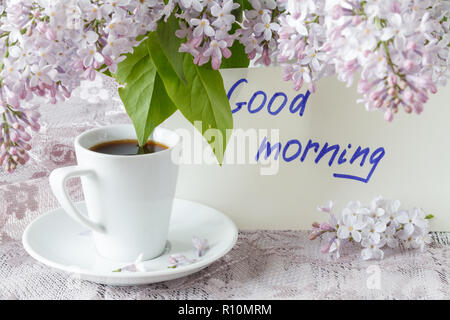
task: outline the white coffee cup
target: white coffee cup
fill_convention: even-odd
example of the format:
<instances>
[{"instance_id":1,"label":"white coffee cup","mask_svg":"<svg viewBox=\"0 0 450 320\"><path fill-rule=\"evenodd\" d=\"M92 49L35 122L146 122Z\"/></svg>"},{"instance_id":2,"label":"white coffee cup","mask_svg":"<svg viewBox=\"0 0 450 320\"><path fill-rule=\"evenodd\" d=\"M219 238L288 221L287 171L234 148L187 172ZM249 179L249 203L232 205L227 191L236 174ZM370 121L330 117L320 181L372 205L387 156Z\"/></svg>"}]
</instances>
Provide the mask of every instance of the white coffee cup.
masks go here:
<instances>
[{"instance_id":1,"label":"white coffee cup","mask_svg":"<svg viewBox=\"0 0 450 320\"><path fill-rule=\"evenodd\" d=\"M125 262L134 261L141 255L143 260L151 259L161 254L165 249L178 172L178 163L177 158L180 152L180 138L175 132L159 127L155 129L150 139L159 143L166 145L168 149L149 154L133 155L111 155L90 150L90 148L101 143L127 139L136 139L136 134L132 125L114 125L94 129L84 132L75 139L75 149L78 165L55 169L50 176L50 185L55 196L68 215L83 225L93 230L94 241L99 254L108 259ZM65 187L66 179L81 176L88 216L83 215L74 205L68 196Z\"/></svg>"}]
</instances>

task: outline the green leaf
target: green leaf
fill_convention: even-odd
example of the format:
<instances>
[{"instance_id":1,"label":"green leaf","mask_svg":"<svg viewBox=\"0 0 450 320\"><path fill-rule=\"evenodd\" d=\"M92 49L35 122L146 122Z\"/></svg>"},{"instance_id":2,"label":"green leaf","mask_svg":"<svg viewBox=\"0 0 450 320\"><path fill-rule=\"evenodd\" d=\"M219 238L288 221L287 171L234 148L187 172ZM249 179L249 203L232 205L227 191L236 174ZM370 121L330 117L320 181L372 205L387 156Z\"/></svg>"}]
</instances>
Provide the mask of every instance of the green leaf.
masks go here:
<instances>
[{"instance_id":1,"label":"green leaf","mask_svg":"<svg viewBox=\"0 0 450 320\"><path fill-rule=\"evenodd\" d=\"M245 46L243 45L236 39L233 44L230 48L232 55L228 59L223 57L220 69L232 68L248 68L250 61L245 51ZM231 31L234 33L240 26L236 23L234 23Z\"/></svg>"},{"instance_id":2,"label":"green leaf","mask_svg":"<svg viewBox=\"0 0 450 320\"><path fill-rule=\"evenodd\" d=\"M141 68L144 68L147 72L152 74L152 78L154 78L156 71L154 64L148 63L149 57L148 51L146 49L146 43L142 42L140 45L134 48L132 53L126 54L126 58L121 62L118 65L117 71L115 75L117 80L121 84L129 84L129 80L135 82L137 78L142 77Z\"/></svg>"},{"instance_id":3,"label":"green leaf","mask_svg":"<svg viewBox=\"0 0 450 320\"><path fill-rule=\"evenodd\" d=\"M245 68L249 66L250 61L245 51L245 46L241 44L238 40L235 40L233 44L230 49L232 53L231 57L227 59L223 57L220 69L232 68ZM232 12L235 16L236 20L242 22L243 17L242 15L245 9L252 9L251 3L247 0L238 0L240 7L236 9ZM231 33L235 33L237 29L242 28L238 23L234 23L232 27Z\"/></svg>"},{"instance_id":4,"label":"green leaf","mask_svg":"<svg viewBox=\"0 0 450 320\"><path fill-rule=\"evenodd\" d=\"M162 80L157 73L155 77L154 88L152 98L149 108L147 119L145 127L143 140L144 144L155 128L171 116L177 109L175 105L170 98L167 93L164 86Z\"/></svg>"},{"instance_id":5,"label":"green leaf","mask_svg":"<svg viewBox=\"0 0 450 320\"><path fill-rule=\"evenodd\" d=\"M231 48L229 49L233 52L232 53L231 57L227 59L223 58L222 61L220 68L224 69L229 68L247 68L249 65L250 61L248 58L247 54L245 52L245 47L239 41L235 40Z\"/></svg>"},{"instance_id":6,"label":"green leaf","mask_svg":"<svg viewBox=\"0 0 450 320\"><path fill-rule=\"evenodd\" d=\"M208 140L219 163L222 163L224 154L228 140L227 129L233 129L233 120L230 105L225 91L222 77L219 71L211 69L205 65L200 67L194 64L191 56L185 56L184 63L184 70L191 89L191 103L185 107L181 106L177 107L190 122L202 121L202 128L197 128L204 136L207 129L217 129L220 136L216 136L213 140ZM217 141L218 137L222 141Z\"/></svg>"},{"instance_id":7,"label":"green leaf","mask_svg":"<svg viewBox=\"0 0 450 320\"><path fill-rule=\"evenodd\" d=\"M114 75L107 69L102 72L102 73L107 76L110 77L114 77Z\"/></svg>"},{"instance_id":8,"label":"green leaf","mask_svg":"<svg viewBox=\"0 0 450 320\"><path fill-rule=\"evenodd\" d=\"M114 77L114 76L109 70L106 64L103 64L102 66L97 69L97 71L98 71L109 77Z\"/></svg>"},{"instance_id":9,"label":"green leaf","mask_svg":"<svg viewBox=\"0 0 450 320\"><path fill-rule=\"evenodd\" d=\"M135 48L133 54L127 54L126 59L119 63L116 75L117 82L126 85L119 89L119 94L124 105L127 113L131 119L135 128L140 147L144 145L156 126L160 124L172 114L176 109L172 101L168 96L162 81L157 74L157 70L148 52L146 43L142 42L139 46Z\"/></svg>"},{"instance_id":10,"label":"green leaf","mask_svg":"<svg viewBox=\"0 0 450 320\"><path fill-rule=\"evenodd\" d=\"M225 150L228 139L226 129L232 129L233 125L231 110L226 94L222 78L219 71L213 70L207 66L199 67L193 63L193 59L190 55L182 53L178 53L183 59L183 69L187 82L183 82L178 76L173 67L168 61L167 56L162 52L160 43L158 38L155 34L151 34L147 43L150 54L160 75L167 93L176 106L189 121L195 125L197 121L201 121L201 127L195 127L204 135L212 132L207 129L217 129L221 136L207 139L211 146L219 162L222 163ZM219 142L216 138L221 138Z\"/></svg>"},{"instance_id":11,"label":"green leaf","mask_svg":"<svg viewBox=\"0 0 450 320\"><path fill-rule=\"evenodd\" d=\"M250 10L254 9L252 5L249 0L241 0L243 8L244 9Z\"/></svg>"},{"instance_id":12,"label":"green leaf","mask_svg":"<svg viewBox=\"0 0 450 320\"><path fill-rule=\"evenodd\" d=\"M176 31L179 27L178 20L172 14L166 22L163 20L159 22L157 30L155 34L158 38L160 46L162 52L166 57L168 62L171 66L177 75L181 80L185 81L185 77L183 69L183 57L178 51L182 42L175 34Z\"/></svg>"},{"instance_id":13,"label":"green leaf","mask_svg":"<svg viewBox=\"0 0 450 320\"><path fill-rule=\"evenodd\" d=\"M178 108L190 101L190 89L187 81L182 81L175 70L172 64L170 64L169 60L162 50L159 38L155 32L154 32L149 35L147 42L148 51L154 63L163 82L169 96ZM184 57L188 54L182 53L178 53L184 61Z\"/></svg>"},{"instance_id":14,"label":"green leaf","mask_svg":"<svg viewBox=\"0 0 450 320\"><path fill-rule=\"evenodd\" d=\"M243 22L243 14L245 10L249 10L253 9L253 7L250 2L249 0L234 0L234 2L239 4L239 7L231 11L233 12L231 12L235 17L237 22Z\"/></svg>"},{"instance_id":15,"label":"green leaf","mask_svg":"<svg viewBox=\"0 0 450 320\"><path fill-rule=\"evenodd\" d=\"M252 5L249 0L238 0L237 2L239 3L240 7L243 11L246 10L250 10L254 9Z\"/></svg>"},{"instance_id":16,"label":"green leaf","mask_svg":"<svg viewBox=\"0 0 450 320\"><path fill-rule=\"evenodd\" d=\"M433 219L434 217L434 215L433 214L429 214L424 218L427 219Z\"/></svg>"}]
</instances>

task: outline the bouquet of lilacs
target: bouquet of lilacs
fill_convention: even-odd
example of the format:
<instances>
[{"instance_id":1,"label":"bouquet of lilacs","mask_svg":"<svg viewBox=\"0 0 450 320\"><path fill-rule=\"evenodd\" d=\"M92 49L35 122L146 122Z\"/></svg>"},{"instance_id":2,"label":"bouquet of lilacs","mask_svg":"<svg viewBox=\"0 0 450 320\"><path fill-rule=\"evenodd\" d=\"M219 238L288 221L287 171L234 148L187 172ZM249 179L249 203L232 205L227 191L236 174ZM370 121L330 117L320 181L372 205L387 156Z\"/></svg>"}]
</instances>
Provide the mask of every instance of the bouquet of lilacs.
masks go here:
<instances>
[{"instance_id":1,"label":"bouquet of lilacs","mask_svg":"<svg viewBox=\"0 0 450 320\"><path fill-rule=\"evenodd\" d=\"M449 74L449 33L450 23L449 18L450 2L437 0L381 0L377 1L355 0L305 0L301 1L289 0L286 13L281 17L281 21L278 60L284 67L284 79L293 81L295 90L306 84L311 92L316 90L316 81L329 74L336 74L339 79L351 85L356 74L360 74L358 90L364 97L358 101L365 104L367 110L381 110L386 120L390 121L400 108L409 113L421 113L430 93L436 93L438 85L445 85Z\"/></svg>"},{"instance_id":2,"label":"bouquet of lilacs","mask_svg":"<svg viewBox=\"0 0 450 320\"><path fill-rule=\"evenodd\" d=\"M350 85L356 73L361 73L358 89L368 110L382 110L389 121L400 108L408 112L421 112L430 92L435 93L438 85L444 85L448 76L449 38L449 2L437 0L370 1L350 0L74 0L0 0L0 54L3 58L0 64L0 166L11 172L28 161L33 131L40 130L38 104L43 101L53 103L67 99L82 80L94 80L98 72L113 77L120 84L119 95L134 125L140 146L144 145L154 128L178 110L192 123L201 121L202 126L197 128L204 134L209 129L217 129L221 134L207 142L215 144L222 139L222 148L216 148L215 153L220 163L227 144L226 131L233 128L231 109L218 68L244 68L252 60L257 64L268 65L276 61L284 67L284 79L292 81L296 91L306 85L311 92L316 91L316 82L325 76L335 74Z\"/></svg>"},{"instance_id":3,"label":"bouquet of lilacs","mask_svg":"<svg viewBox=\"0 0 450 320\"><path fill-rule=\"evenodd\" d=\"M327 205L318 207L318 211L329 213L329 222L325 223L312 223L313 230L310 236L311 241L326 234L328 238L322 252L327 253L336 259L340 257L341 248L349 243L360 244L362 248L361 254L361 258L365 260L374 259L382 259L384 255L382 247L396 248L399 246L406 248L418 249L423 250L426 244L431 243L431 238L429 235L429 219L433 219L433 215L426 215L420 208L414 208L410 210L404 210L400 208L400 201L396 200L387 200L380 197L373 199L369 206L362 206L359 201L349 203L342 211L340 216L336 217L333 212L333 202L329 202Z\"/></svg>"},{"instance_id":4,"label":"bouquet of lilacs","mask_svg":"<svg viewBox=\"0 0 450 320\"><path fill-rule=\"evenodd\" d=\"M231 109L228 102L220 73L211 69L218 69L223 57L229 58L232 52L242 52L227 67L247 67L249 61L244 51L244 46L228 49L241 34L236 16L243 11L239 4L229 0L200 1L195 0L81 0L53 1L49 0L2 0L0 4L0 54L3 58L0 67L0 165L12 173L19 164L28 162L32 131L38 131L40 127L38 107L40 102L55 103L70 98L72 91L79 86L82 80L94 80L99 72L114 77L123 87L118 90L126 110L134 124L139 141L142 146L153 129L178 109L192 122L201 120L206 128L216 128L223 131L232 127ZM177 91L169 85L177 82ZM195 97L191 99L192 90L196 90ZM162 109L156 106L160 103L166 107ZM194 84L201 80L201 86ZM211 60L210 66L204 65ZM178 78L172 79L174 73Z\"/></svg>"},{"instance_id":5,"label":"bouquet of lilacs","mask_svg":"<svg viewBox=\"0 0 450 320\"><path fill-rule=\"evenodd\" d=\"M31 147L32 132L40 129L38 107L41 102L54 103L68 99L82 80L94 80L99 72L115 78L121 86L119 93L127 112L134 124L139 142L142 146L153 129L178 109L191 122L202 121L201 133L211 128L217 128L226 137L226 130L232 128L231 110L220 73L216 69L223 68L247 67L250 59L257 58L260 63L269 65L277 47L278 17L283 10L284 3L273 0L232 1L234 0L73 0L62 1L41 0L2 0L0 4L0 54L3 58L0 67L0 166L11 172L28 161ZM219 160L221 155L216 153Z\"/></svg>"}]
</instances>

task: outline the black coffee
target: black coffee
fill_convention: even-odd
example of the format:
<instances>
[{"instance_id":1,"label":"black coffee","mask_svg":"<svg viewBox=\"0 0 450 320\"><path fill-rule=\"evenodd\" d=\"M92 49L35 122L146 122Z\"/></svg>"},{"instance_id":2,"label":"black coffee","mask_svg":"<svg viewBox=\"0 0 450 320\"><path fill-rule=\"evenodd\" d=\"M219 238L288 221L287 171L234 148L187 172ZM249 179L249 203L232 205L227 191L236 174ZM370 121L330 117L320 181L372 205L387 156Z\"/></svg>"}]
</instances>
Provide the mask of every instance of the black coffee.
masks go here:
<instances>
[{"instance_id":1,"label":"black coffee","mask_svg":"<svg viewBox=\"0 0 450 320\"><path fill-rule=\"evenodd\" d=\"M117 140L99 144L94 146L89 149L93 151L105 154L116 155L134 155L154 153L160 151L167 149L168 147L162 144L158 143L154 141L148 141L147 144L142 147L139 147L137 140Z\"/></svg>"}]
</instances>

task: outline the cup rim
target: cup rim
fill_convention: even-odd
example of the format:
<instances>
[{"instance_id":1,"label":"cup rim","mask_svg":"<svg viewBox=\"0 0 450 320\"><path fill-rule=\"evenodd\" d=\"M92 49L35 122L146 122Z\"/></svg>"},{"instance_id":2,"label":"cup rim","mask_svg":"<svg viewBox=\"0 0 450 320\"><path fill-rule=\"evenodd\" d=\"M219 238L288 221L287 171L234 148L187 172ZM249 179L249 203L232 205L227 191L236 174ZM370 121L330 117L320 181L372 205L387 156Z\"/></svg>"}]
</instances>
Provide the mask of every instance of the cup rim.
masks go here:
<instances>
[{"instance_id":1,"label":"cup rim","mask_svg":"<svg viewBox=\"0 0 450 320\"><path fill-rule=\"evenodd\" d=\"M97 127L92 128L85 131L80 134L75 138L74 145L89 153L96 156L103 157L113 158L117 158L124 159L122 158L132 159L149 157L150 158L170 152L181 143L181 136L174 131L169 129L158 126L153 130L162 130L170 133L176 135L177 141L172 146L168 146L165 144L168 148L157 152L145 154L131 155L121 155L107 154L94 151L84 146L80 142L80 140L87 135L97 131L108 129L130 127L134 130L133 124L115 124L111 125L108 125Z\"/></svg>"}]
</instances>

